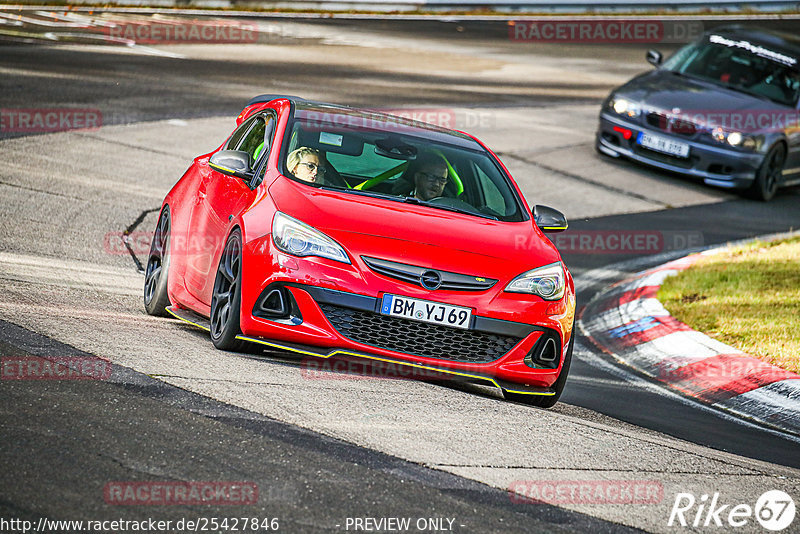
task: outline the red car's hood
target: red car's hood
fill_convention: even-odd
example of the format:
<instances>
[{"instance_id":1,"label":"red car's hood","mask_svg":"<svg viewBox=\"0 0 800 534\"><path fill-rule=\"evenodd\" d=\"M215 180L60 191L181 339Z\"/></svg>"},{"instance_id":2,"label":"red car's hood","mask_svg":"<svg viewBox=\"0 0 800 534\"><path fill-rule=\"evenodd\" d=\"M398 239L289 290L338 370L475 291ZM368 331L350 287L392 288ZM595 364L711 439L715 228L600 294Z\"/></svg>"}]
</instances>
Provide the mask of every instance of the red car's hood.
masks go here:
<instances>
[{"instance_id":1,"label":"red car's hood","mask_svg":"<svg viewBox=\"0 0 800 534\"><path fill-rule=\"evenodd\" d=\"M270 194L281 211L322 231L339 242L352 254L364 255L456 272L485 271L490 264L498 275L521 272L557 261L561 258L552 243L541 235L530 220L517 223L502 222L416 205L352 194L313 188L279 177L270 187Z\"/></svg>"}]
</instances>

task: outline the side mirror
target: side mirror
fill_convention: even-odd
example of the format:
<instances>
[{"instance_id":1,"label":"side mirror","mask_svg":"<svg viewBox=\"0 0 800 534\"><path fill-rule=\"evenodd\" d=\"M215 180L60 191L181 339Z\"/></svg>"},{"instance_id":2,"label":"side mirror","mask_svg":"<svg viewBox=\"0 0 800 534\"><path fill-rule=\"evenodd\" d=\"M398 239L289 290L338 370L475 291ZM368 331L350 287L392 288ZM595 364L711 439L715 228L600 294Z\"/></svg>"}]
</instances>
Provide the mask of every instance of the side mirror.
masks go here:
<instances>
[{"instance_id":1,"label":"side mirror","mask_svg":"<svg viewBox=\"0 0 800 534\"><path fill-rule=\"evenodd\" d=\"M659 51L655 50L649 50L646 54L646 60L655 67L659 67L661 65L663 57Z\"/></svg>"},{"instance_id":2,"label":"side mirror","mask_svg":"<svg viewBox=\"0 0 800 534\"><path fill-rule=\"evenodd\" d=\"M533 209L534 220L537 226L544 232L558 232L566 230L569 227L565 216L559 211L549 207L548 206L536 205Z\"/></svg>"},{"instance_id":3,"label":"side mirror","mask_svg":"<svg viewBox=\"0 0 800 534\"><path fill-rule=\"evenodd\" d=\"M214 170L223 174L248 180L252 178L253 172L250 166L250 156L247 152L231 150L223 150L213 154L209 160L209 166Z\"/></svg>"}]
</instances>

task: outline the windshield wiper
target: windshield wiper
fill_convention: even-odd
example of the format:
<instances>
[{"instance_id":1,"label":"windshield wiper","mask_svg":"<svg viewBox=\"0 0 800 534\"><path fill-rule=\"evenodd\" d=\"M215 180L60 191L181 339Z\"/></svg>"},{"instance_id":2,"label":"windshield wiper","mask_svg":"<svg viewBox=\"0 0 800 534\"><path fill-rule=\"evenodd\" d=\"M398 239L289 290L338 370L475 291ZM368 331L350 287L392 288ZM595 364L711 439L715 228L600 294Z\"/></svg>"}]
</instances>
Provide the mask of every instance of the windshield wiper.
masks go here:
<instances>
[{"instance_id":1,"label":"windshield wiper","mask_svg":"<svg viewBox=\"0 0 800 534\"><path fill-rule=\"evenodd\" d=\"M774 100L764 95L749 91L743 88L738 87L731 85L723 85L725 88L751 96L764 100L769 102L780 103L780 102Z\"/></svg>"},{"instance_id":2,"label":"windshield wiper","mask_svg":"<svg viewBox=\"0 0 800 534\"><path fill-rule=\"evenodd\" d=\"M703 79L695 76L693 76L684 72L676 71L677 70L672 70L664 69L668 72L672 74L677 76L695 80L699 79Z\"/></svg>"},{"instance_id":3,"label":"windshield wiper","mask_svg":"<svg viewBox=\"0 0 800 534\"><path fill-rule=\"evenodd\" d=\"M319 186L320 189L335 191L341 192L342 191L354 194L376 198L385 199L395 201L402 201L403 199L399 198L395 195L384 193L360 190L351 188L347 188L336 186Z\"/></svg>"},{"instance_id":4,"label":"windshield wiper","mask_svg":"<svg viewBox=\"0 0 800 534\"><path fill-rule=\"evenodd\" d=\"M407 199L406 201L438 209L464 214L495 220L499 220L497 217L479 212L456 207L444 204L431 203L427 201L421 201L413 197L405 197L408 199L413 199L413 201Z\"/></svg>"}]
</instances>

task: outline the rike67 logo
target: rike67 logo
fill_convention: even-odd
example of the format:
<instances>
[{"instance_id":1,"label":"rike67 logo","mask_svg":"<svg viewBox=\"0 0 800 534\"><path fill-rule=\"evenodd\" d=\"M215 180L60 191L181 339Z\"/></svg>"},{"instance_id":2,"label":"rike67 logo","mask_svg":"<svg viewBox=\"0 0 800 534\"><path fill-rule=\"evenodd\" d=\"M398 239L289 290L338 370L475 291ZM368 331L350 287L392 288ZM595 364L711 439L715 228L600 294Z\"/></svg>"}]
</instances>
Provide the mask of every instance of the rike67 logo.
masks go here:
<instances>
[{"instance_id":1,"label":"rike67 logo","mask_svg":"<svg viewBox=\"0 0 800 534\"><path fill-rule=\"evenodd\" d=\"M745 503L725 503L717 491L713 495L703 494L698 498L690 493L677 493L667 524L668 527L721 527L728 528L753 527L756 522L769 531L782 531L793 523L796 512L796 506L791 496L780 490L771 490L762 494L753 505Z\"/></svg>"}]
</instances>

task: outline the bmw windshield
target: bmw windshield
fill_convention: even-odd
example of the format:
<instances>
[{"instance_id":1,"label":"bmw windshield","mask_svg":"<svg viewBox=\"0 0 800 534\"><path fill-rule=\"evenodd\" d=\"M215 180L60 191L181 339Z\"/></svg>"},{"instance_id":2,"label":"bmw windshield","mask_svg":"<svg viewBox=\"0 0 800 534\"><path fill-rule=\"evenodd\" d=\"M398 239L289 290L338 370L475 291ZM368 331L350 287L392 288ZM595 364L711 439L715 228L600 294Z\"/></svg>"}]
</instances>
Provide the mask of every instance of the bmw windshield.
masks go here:
<instances>
[{"instance_id":1,"label":"bmw windshield","mask_svg":"<svg viewBox=\"0 0 800 534\"><path fill-rule=\"evenodd\" d=\"M503 221L520 221L528 219L515 188L491 155L469 136L412 122L402 118L333 108L329 110L307 106L300 103L288 128L282 156L283 174L317 187L332 188L357 195L368 195Z\"/></svg>"},{"instance_id":2,"label":"bmw windshield","mask_svg":"<svg viewBox=\"0 0 800 534\"><path fill-rule=\"evenodd\" d=\"M664 63L663 68L676 73L705 80L738 91L786 105L794 107L800 97L800 72L797 58L777 50L744 40L731 39L718 35L710 35L708 38L682 48Z\"/></svg>"}]
</instances>

